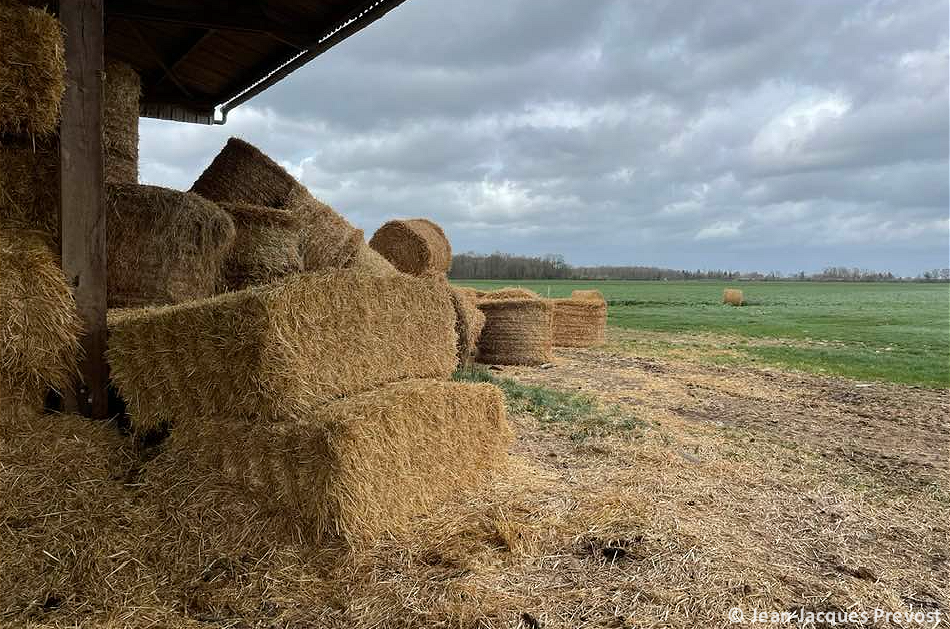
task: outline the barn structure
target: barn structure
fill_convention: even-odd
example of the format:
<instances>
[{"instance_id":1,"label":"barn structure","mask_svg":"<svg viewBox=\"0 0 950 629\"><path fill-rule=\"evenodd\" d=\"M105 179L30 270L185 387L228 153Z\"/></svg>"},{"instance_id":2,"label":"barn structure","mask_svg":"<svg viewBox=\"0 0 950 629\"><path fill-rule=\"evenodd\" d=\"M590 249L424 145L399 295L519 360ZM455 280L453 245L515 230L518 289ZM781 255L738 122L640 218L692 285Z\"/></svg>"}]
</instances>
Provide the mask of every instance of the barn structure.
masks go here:
<instances>
[{"instance_id":1,"label":"barn structure","mask_svg":"<svg viewBox=\"0 0 950 629\"><path fill-rule=\"evenodd\" d=\"M84 328L81 380L74 394L67 393L66 407L92 417L105 418L108 413L108 369L106 361L106 229L103 132L103 69L105 56L128 63L142 76L141 116L199 124L224 124L230 111L260 93L327 50L386 14L404 0L121 0L61 0L57 3L39 2L57 13L65 31L67 78L60 129L60 178L62 262L67 277L75 286L75 297Z\"/></svg>"}]
</instances>

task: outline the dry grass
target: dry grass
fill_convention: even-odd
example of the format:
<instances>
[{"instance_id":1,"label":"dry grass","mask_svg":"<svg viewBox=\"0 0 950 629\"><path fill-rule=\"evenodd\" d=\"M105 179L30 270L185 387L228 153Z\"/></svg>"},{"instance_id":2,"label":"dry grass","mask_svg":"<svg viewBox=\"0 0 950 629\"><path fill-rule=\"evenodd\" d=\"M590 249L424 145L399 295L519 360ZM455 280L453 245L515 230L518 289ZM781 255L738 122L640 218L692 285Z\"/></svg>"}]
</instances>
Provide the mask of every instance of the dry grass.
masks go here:
<instances>
[{"instance_id":1,"label":"dry grass","mask_svg":"<svg viewBox=\"0 0 950 629\"><path fill-rule=\"evenodd\" d=\"M16 3L0 2L0 77L0 134L12 134L28 136L43 136L55 133L59 123L61 99L65 90L65 65L63 33L56 18L39 9L25 7Z\"/></svg>"},{"instance_id":2,"label":"dry grass","mask_svg":"<svg viewBox=\"0 0 950 629\"><path fill-rule=\"evenodd\" d=\"M506 287L497 290L485 292L480 292L479 299L486 300L500 300L523 299L540 299L540 295L528 289L517 287Z\"/></svg>"},{"instance_id":3,"label":"dry grass","mask_svg":"<svg viewBox=\"0 0 950 629\"><path fill-rule=\"evenodd\" d=\"M478 344L477 361L486 364L522 365L536 365L552 361L552 306L548 301L537 299L515 299L481 300L477 307L484 313L486 320Z\"/></svg>"},{"instance_id":4,"label":"dry grass","mask_svg":"<svg viewBox=\"0 0 950 629\"><path fill-rule=\"evenodd\" d=\"M449 286L456 315L456 332L458 339L457 351L459 364L464 367L468 365L474 357L486 318L483 312L477 306L477 299L474 290Z\"/></svg>"},{"instance_id":5,"label":"dry grass","mask_svg":"<svg viewBox=\"0 0 950 629\"><path fill-rule=\"evenodd\" d=\"M141 82L138 74L131 66L115 59L106 59L105 64L104 89L103 124L104 173L106 181L117 183L138 183L138 140L139 106L141 91Z\"/></svg>"},{"instance_id":6,"label":"dry grass","mask_svg":"<svg viewBox=\"0 0 950 629\"><path fill-rule=\"evenodd\" d=\"M722 303L724 304L736 306L742 306L744 302L742 291L737 289L725 289L723 292L723 298Z\"/></svg>"},{"instance_id":7,"label":"dry grass","mask_svg":"<svg viewBox=\"0 0 950 629\"><path fill-rule=\"evenodd\" d=\"M238 290L251 286L265 284L291 274L303 272L303 262L300 250L300 222L293 214L286 210L243 204L222 203L218 205L230 214L235 224L236 234L234 244L230 249L224 264L224 279L228 290Z\"/></svg>"},{"instance_id":8,"label":"dry grass","mask_svg":"<svg viewBox=\"0 0 950 629\"><path fill-rule=\"evenodd\" d=\"M573 298L569 299L551 299L553 310L553 345L561 347L590 347L604 344L607 315L607 305L603 300L589 299L585 300Z\"/></svg>"},{"instance_id":9,"label":"dry grass","mask_svg":"<svg viewBox=\"0 0 950 629\"><path fill-rule=\"evenodd\" d=\"M571 294L571 299L580 300L600 301L606 303L604 296L599 290L593 289L586 290L573 290Z\"/></svg>"},{"instance_id":10,"label":"dry grass","mask_svg":"<svg viewBox=\"0 0 950 629\"><path fill-rule=\"evenodd\" d=\"M106 187L107 218L108 302L110 307L128 307L171 304L212 296L221 283L224 259L234 241L235 229L230 216L216 205L197 195L159 187L134 184L111 184Z\"/></svg>"},{"instance_id":11,"label":"dry grass","mask_svg":"<svg viewBox=\"0 0 950 629\"><path fill-rule=\"evenodd\" d=\"M0 230L0 406L21 406L41 409L47 389L62 391L72 382L80 349L78 340L81 324L71 290L45 235L41 233L16 230Z\"/></svg>"},{"instance_id":12,"label":"dry grass","mask_svg":"<svg viewBox=\"0 0 950 629\"><path fill-rule=\"evenodd\" d=\"M136 430L149 430L187 420L201 421L219 416L248 417L270 422L307 417L315 405L377 387L382 384L412 378L448 378L456 365L454 313L448 291L440 284L411 276L376 277L349 270L324 275L302 274L269 285L171 307L133 311L112 318L109 357L113 380L126 402Z\"/></svg>"},{"instance_id":13,"label":"dry grass","mask_svg":"<svg viewBox=\"0 0 950 629\"><path fill-rule=\"evenodd\" d=\"M402 272L418 276L448 273L452 260L451 247L441 227L428 219L419 218L389 221L380 227L368 244Z\"/></svg>"},{"instance_id":14,"label":"dry grass","mask_svg":"<svg viewBox=\"0 0 950 629\"><path fill-rule=\"evenodd\" d=\"M0 226L7 228L40 230L50 234L57 242L60 229L59 210L59 146L56 137L41 140L17 139L8 136L0 138Z\"/></svg>"}]
</instances>

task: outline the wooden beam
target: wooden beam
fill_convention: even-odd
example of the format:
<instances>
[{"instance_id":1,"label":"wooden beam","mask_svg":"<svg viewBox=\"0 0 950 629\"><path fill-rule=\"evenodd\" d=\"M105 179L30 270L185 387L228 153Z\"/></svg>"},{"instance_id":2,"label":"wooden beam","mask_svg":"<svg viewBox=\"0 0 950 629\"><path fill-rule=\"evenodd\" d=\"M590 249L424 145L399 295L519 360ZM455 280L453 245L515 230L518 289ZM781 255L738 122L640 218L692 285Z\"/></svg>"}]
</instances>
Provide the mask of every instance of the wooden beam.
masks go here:
<instances>
[{"instance_id":1,"label":"wooden beam","mask_svg":"<svg viewBox=\"0 0 950 629\"><path fill-rule=\"evenodd\" d=\"M80 380L74 392L66 396L67 409L93 418L105 418L108 414L108 367L105 359L106 341L106 214L104 204L102 122L103 112L103 55L104 43L103 0L72 0L61 3L59 17L65 32L65 51L67 71L66 91L63 99L60 138L61 233L63 269L74 287L77 307L84 324L84 334L81 341L84 354L80 367Z\"/></svg>"}]
</instances>

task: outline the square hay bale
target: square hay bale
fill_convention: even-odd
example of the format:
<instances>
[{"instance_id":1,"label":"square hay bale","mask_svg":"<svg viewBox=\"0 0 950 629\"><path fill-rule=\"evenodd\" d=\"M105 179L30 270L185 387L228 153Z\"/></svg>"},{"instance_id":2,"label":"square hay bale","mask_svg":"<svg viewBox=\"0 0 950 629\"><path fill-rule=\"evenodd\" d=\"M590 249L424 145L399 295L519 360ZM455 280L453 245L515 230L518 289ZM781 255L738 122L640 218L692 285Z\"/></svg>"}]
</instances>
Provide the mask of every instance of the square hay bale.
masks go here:
<instances>
[{"instance_id":1,"label":"square hay bale","mask_svg":"<svg viewBox=\"0 0 950 629\"><path fill-rule=\"evenodd\" d=\"M57 243L60 229L59 209L59 145L56 137L40 139L19 139L8 137L0 137L0 227L14 229L39 230L50 234Z\"/></svg>"},{"instance_id":2,"label":"square hay bale","mask_svg":"<svg viewBox=\"0 0 950 629\"><path fill-rule=\"evenodd\" d=\"M606 303L605 297L599 290L593 289L582 290L572 290L571 299L580 300L587 300L598 301Z\"/></svg>"},{"instance_id":3,"label":"square hay bale","mask_svg":"<svg viewBox=\"0 0 950 629\"><path fill-rule=\"evenodd\" d=\"M251 286L265 284L289 275L303 271L303 262L300 250L300 223L296 216L286 210L246 204L220 203L220 207L229 213L234 222L236 233L234 244L230 249L224 264L224 281L228 290L239 290Z\"/></svg>"},{"instance_id":4,"label":"square hay bale","mask_svg":"<svg viewBox=\"0 0 950 629\"><path fill-rule=\"evenodd\" d=\"M482 293L478 296L480 300L500 300L523 299L540 299L540 295L531 290L519 287L506 287Z\"/></svg>"},{"instance_id":5,"label":"square hay bale","mask_svg":"<svg viewBox=\"0 0 950 629\"><path fill-rule=\"evenodd\" d=\"M389 221L380 227L375 233L369 243L370 247L379 253L401 272L419 276L431 274L446 274L450 268L452 260L451 247L441 227L428 219L419 218Z\"/></svg>"},{"instance_id":6,"label":"square hay bale","mask_svg":"<svg viewBox=\"0 0 950 629\"><path fill-rule=\"evenodd\" d=\"M147 467L144 481L162 491L163 484L180 484L183 478L196 477L219 486L217 477L224 476L232 486L231 496L207 492L191 492L188 501L257 500L264 518L276 513L285 519L290 535L317 543L330 542L357 545L400 530L410 520L445 502L462 490L485 482L491 469L504 459L512 434L507 422L503 396L495 385L409 379L314 408L297 419L270 424L221 420L174 429L165 453Z\"/></svg>"},{"instance_id":7,"label":"square hay bale","mask_svg":"<svg viewBox=\"0 0 950 629\"><path fill-rule=\"evenodd\" d=\"M290 277L273 284L170 307L130 311L111 317L109 358L113 380L124 399L136 430L148 431L188 419L194 421L223 416L245 416L267 421L306 417L315 405L377 387L384 383L414 378L450 378L457 362L453 307L447 291L432 281L408 276L375 277L347 269L324 275L304 274Z\"/></svg>"},{"instance_id":8,"label":"square hay bale","mask_svg":"<svg viewBox=\"0 0 950 629\"><path fill-rule=\"evenodd\" d=\"M603 344L605 340L605 332L607 316L607 306L605 302L592 299L572 299L550 299L553 309L553 345L559 347L590 347Z\"/></svg>"},{"instance_id":9,"label":"square hay bale","mask_svg":"<svg viewBox=\"0 0 950 629\"><path fill-rule=\"evenodd\" d=\"M458 338L457 353L460 366L465 367L471 362L477 349L478 341L485 323L485 316L477 306L477 297L474 290L457 287L450 287L451 294L456 316L456 333Z\"/></svg>"},{"instance_id":10,"label":"square hay bale","mask_svg":"<svg viewBox=\"0 0 950 629\"><path fill-rule=\"evenodd\" d=\"M229 214L216 205L197 195L159 187L134 184L108 184L106 188L107 220L108 302L110 307L125 307L170 304L213 296L221 284L224 260L234 241L235 229Z\"/></svg>"},{"instance_id":11,"label":"square hay bale","mask_svg":"<svg viewBox=\"0 0 950 629\"><path fill-rule=\"evenodd\" d=\"M41 411L47 389L62 391L72 383L80 350L78 336L82 328L71 289L46 236L42 233L17 230L0 230L0 406L10 410L17 406Z\"/></svg>"},{"instance_id":12,"label":"square hay bale","mask_svg":"<svg viewBox=\"0 0 950 629\"><path fill-rule=\"evenodd\" d=\"M327 205L314 198L309 191L280 166L255 147L237 138L231 138L221 151L193 185L191 191L213 201L250 204L285 209L297 216L302 225L301 246L305 270L312 271L344 268L352 264L363 241L363 234Z\"/></svg>"},{"instance_id":13,"label":"square hay bale","mask_svg":"<svg viewBox=\"0 0 950 629\"><path fill-rule=\"evenodd\" d=\"M107 182L124 183L137 183L138 179L139 106L141 91L141 82L138 73L128 64L109 58L105 63L103 117L104 176Z\"/></svg>"},{"instance_id":14,"label":"square hay bale","mask_svg":"<svg viewBox=\"0 0 950 629\"><path fill-rule=\"evenodd\" d=\"M495 299L479 301L478 307L484 314L486 319L478 344L477 361L484 364L527 365L539 365L553 360L552 347L552 306L549 301L538 299Z\"/></svg>"},{"instance_id":15,"label":"square hay bale","mask_svg":"<svg viewBox=\"0 0 950 629\"><path fill-rule=\"evenodd\" d=\"M63 34L58 19L41 10L9 2L0 2L0 104L0 134L16 134L30 136L45 136L55 132L59 123L61 99L65 90L65 63Z\"/></svg>"}]
</instances>

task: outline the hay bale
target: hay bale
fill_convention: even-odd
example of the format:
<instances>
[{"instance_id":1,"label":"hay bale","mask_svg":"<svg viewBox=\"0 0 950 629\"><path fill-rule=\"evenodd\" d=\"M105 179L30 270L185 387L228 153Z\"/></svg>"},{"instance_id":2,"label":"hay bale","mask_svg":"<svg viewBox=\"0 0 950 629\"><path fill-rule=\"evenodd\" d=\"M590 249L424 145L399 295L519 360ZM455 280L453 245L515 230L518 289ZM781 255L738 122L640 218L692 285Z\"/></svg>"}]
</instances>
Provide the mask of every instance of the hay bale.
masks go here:
<instances>
[{"instance_id":1,"label":"hay bale","mask_svg":"<svg viewBox=\"0 0 950 629\"><path fill-rule=\"evenodd\" d=\"M606 302L604 296L600 291L595 289L585 290L573 290L571 294L571 299L578 300Z\"/></svg>"},{"instance_id":2,"label":"hay bale","mask_svg":"<svg viewBox=\"0 0 950 629\"><path fill-rule=\"evenodd\" d=\"M467 289L459 287L450 287L453 305L456 316L457 352L459 365L463 367L468 365L473 358L478 345L478 341L485 323L485 316L477 306L477 298L473 289Z\"/></svg>"},{"instance_id":3,"label":"hay bale","mask_svg":"<svg viewBox=\"0 0 950 629\"><path fill-rule=\"evenodd\" d=\"M537 365L553 360L552 347L552 306L547 300L533 299L497 299L480 301L478 306L487 318L478 343L477 361L484 364Z\"/></svg>"},{"instance_id":4,"label":"hay bale","mask_svg":"<svg viewBox=\"0 0 950 629\"><path fill-rule=\"evenodd\" d=\"M401 274L391 263L365 243L361 243L351 268L373 275L385 276Z\"/></svg>"},{"instance_id":5,"label":"hay bale","mask_svg":"<svg viewBox=\"0 0 950 629\"><path fill-rule=\"evenodd\" d=\"M224 260L234 240L235 228L228 213L197 195L159 187L134 184L111 184L106 186L107 221L108 303L110 307L123 307L170 304L212 296L220 284Z\"/></svg>"},{"instance_id":6,"label":"hay bale","mask_svg":"<svg viewBox=\"0 0 950 629\"><path fill-rule=\"evenodd\" d=\"M0 107L0 134L19 134L29 136L41 136L55 133L59 122L61 100L65 89L65 66L63 34L57 19L40 9L25 7L15 3L3 2L0 6Z\"/></svg>"},{"instance_id":7,"label":"hay bale","mask_svg":"<svg viewBox=\"0 0 950 629\"><path fill-rule=\"evenodd\" d=\"M11 408L17 406L41 410L47 389L62 391L71 384L80 350L78 338L81 330L81 324L71 290L46 237L41 233L16 230L0 230L0 407Z\"/></svg>"},{"instance_id":8,"label":"hay bale","mask_svg":"<svg viewBox=\"0 0 950 629\"><path fill-rule=\"evenodd\" d=\"M738 306L742 306L744 302L742 291L737 289L725 289L723 293L723 298L722 303L727 305Z\"/></svg>"},{"instance_id":9,"label":"hay bale","mask_svg":"<svg viewBox=\"0 0 950 629\"><path fill-rule=\"evenodd\" d=\"M553 345L559 347L590 347L603 344L605 340L605 333L607 314L606 302L593 299L572 299L550 299L553 309Z\"/></svg>"},{"instance_id":10,"label":"hay bale","mask_svg":"<svg viewBox=\"0 0 950 629\"><path fill-rule=\"evenodd\" d=\"M540 295L528 289L517 287L507 287L495 290L481 293L480 299L485 300L499 300L522 299L540 299Z\"/></svg>"},{"instance_id":11,"label":"hay bale","mask_svg":"<svg viewBox=\"0 0 950 629\"><path fill-rule=\"evenodd\" d=\"M362 232L354 227L327 205L317 200L285 170L255 147L237 138L231 138L194 184L190 190L215 202L241 203L285 209L296 215L302 224L301 249L305 270L312 271L344 268L352 264L363 241Z\"/></svg>"},{"instance_id":12,"label":"hay bale","mask_svg":"<svg viewBox=\"0 0 950 629\"><path fill-rule=\"evenodd\" d=\"M115 59L106 59L104 82L103 127L104 173L106 182L125 183L138 183L139 104L141 91L141 82L138 73L129 65Z\"/></svg>"},{"instance_id":13,"label":"hay bale","mask_svg":"<svg viewBox=\"0 0 950 629\"><path fill-rule=\"evenodd\" d=\"M0 227L14 229L40 230L50 234L57 243L60 229L59 209L59 147L56 137L35 140L0 137Z\"/></svg>"},{"instance_id":14,"label":"hay bale","mask_svg":"<svg viewBox=\"0 0 950 629\"><path fill-rule=\"evenodd\" d=\"M301 274L271 284L176 306L127 312L111 321L109 359L113 379L126 402L135 429L147 431L187 419L197 421L220 415L253 417L266 421L305 417L315 405L391 382L413 378L448 378L456 366L453 306L446 290L432 281L407 276L373 277L350 269L327 274Z\"/></svg>"},{"instance_id":15,"label":"hay bale","mask_svg":"<svg viewBox=\"0 0 950 629\"><path fill-rule=\"evenodd\" d=\"M293 214L285 210L245 204L223 203L219 206L231 215L236 231L234 243L224 262L224 281L228 290L239 290L250 286L265 284L294 273L303 272L303 261L299 250L300 232L300 222Z\"/></svg>"},{"instance_id":16,"label":"hay bale","mask_svg":"<svg viewBox=\"0 0 950 629\"><path fill-rule=\"evenodd\" d=\"M441 227L429 220L420 218L416 219L395 220L387 222L376 231L369 243L370 247L378 252L402 272L418 276L433 274L444 274L448 272L452 260L451 247Z\"/></svg>"},{"instance_id":17,"label":"hay bale","mask_svg":"<svg viewBox=\"0 0 950 629\"><path fill-rule=\"evenodd\" d=\"M425 513L465 489L483 483L494 466L502 461L512 434L507 423L503 395L494 385L409 379L318 407L299 419L266 424L249 421L217 421L173 431L166 456L178 461L170 473L179 483L182 476L222 473L232 481L234 497L252 496L265 512L278 512L311 542L338 541L355 545L398 531L414 517ZM229 496L214 496L198 492L190 498L196 501L229 500Z\"/></svg>"}]
</instances>

